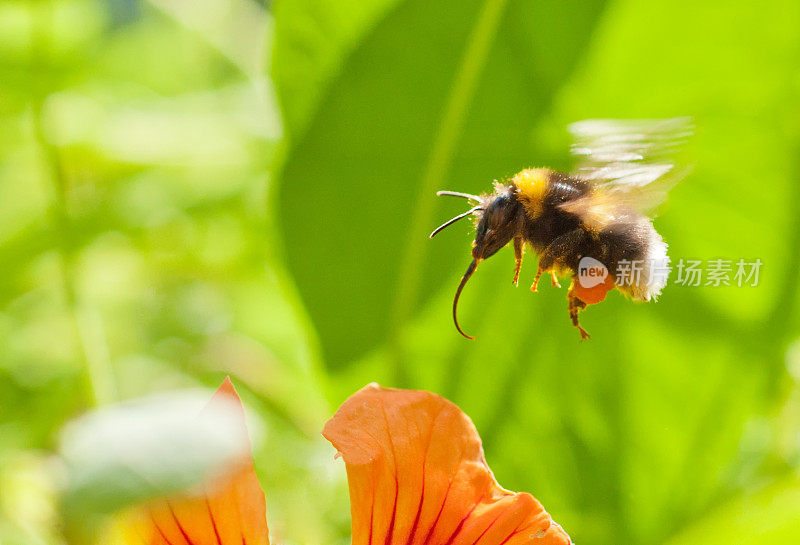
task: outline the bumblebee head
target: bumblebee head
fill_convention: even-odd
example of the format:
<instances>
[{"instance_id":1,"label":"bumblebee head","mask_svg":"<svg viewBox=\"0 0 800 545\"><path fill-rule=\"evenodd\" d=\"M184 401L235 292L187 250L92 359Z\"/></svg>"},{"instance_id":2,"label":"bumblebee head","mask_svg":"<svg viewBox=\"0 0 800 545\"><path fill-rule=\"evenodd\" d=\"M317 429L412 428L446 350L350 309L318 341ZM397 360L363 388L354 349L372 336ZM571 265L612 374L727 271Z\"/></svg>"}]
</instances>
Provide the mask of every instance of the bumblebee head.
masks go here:
<instances>
[{"instance_id":1,"label":"bumblebee head","mask_svg":"<svg viewBox=\"0 0 800 545\"><path fill-rule=\"evenodd\" d=\"M477 211L480 215L476 228L476 234L473 244L472 254L473 258L479 261L490 257L510 242L513 237L518 234L520 228L521 212L521 205L514 193L509 192L498 195L483 211Z\"/></svg>"},{"instance_id":2,"label":"bumblebee head","mask_svg":"<svg viewBox=\"0 0 800 545\"><path fill-rule=\"evenodd\" d=\"M478 196L462 193L447 191L441 191L436 194L460 197L477 202L476 206L444 223L431 233L430 239L445 228L463 218L473 215L477 216L476 236L473 243L472 255L473 259L463 276L455 294L453 304L453 317L455 325L460 334L469 339L475 339L462 331L457 318L457 307L461 292L480 261L493 255L510 241L519 231L523 217L523 208L515 193L511 187L498 185L495 193L490 196Z\"/></svg>"}]
</instances>

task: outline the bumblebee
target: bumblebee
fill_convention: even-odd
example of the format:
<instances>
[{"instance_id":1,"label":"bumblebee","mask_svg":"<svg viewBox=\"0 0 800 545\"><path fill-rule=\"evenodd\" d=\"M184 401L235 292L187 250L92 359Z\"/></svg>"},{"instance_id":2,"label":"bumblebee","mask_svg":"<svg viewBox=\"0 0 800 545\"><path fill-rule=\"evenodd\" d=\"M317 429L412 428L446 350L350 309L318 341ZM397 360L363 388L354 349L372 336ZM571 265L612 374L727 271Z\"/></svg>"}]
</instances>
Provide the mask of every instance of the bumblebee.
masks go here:
<instances>
[{"instance_id":1,"label":"bumblebee","mask_svg":"<svg viewBox=\"0 0 800 545\"><path fill-rule=\"evenodd\" d=\"M469 339L475 339L462 330L457 317L457 307L461 293L480 262L512 242L515 256L514 285L518 284L525 246L530 247L539 257L538 268L530 289L536 293L542 275L550 274L552 286L560 287L558 276L571 276L567 295L569 318L584 340L590 336L579 322L579 313L590 305L599 303L615 288L635 301L654 301L667 282L669 263L666 243L654 227L650 212L665 199L668 189L680 179L669 156L691 131L688 118L639 121L589 120L572 124L569 128L576 140L571 150L579 159L577 168L569 175L546 168L524 169L504 182L495 182L493 193L478 195L440 190L437 195L459 197L474 202L474 207L442 224L430 234L431 238L445 228L466 217L475 217L476 232L472 247L472 259L455 293L452 310L454 323L459 333Z\"/></svg>"}]
</instances>

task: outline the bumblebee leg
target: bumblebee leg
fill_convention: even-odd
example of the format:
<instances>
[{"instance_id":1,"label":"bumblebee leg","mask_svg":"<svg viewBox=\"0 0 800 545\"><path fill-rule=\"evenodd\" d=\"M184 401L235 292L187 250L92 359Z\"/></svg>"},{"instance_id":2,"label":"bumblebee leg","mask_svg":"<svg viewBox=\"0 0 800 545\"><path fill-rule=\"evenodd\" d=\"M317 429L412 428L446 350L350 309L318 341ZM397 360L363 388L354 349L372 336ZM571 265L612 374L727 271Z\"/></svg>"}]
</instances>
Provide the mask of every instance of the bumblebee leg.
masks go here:
<instances>
[{"instance_id":1,"label":"bumblebee leg","mask_svg":"<svg viewBox=\"0 0 800 545\"><path fill-rule=\"evenodd\" d=\"M543 272L541 268L542 267L538 268L538 269L530 289L533 292L538 292L538 284Z\"/></svg>"},{"instance_id":2,"label":"bumblebee leg","mask_svg":"<svg viewBox=\"0 0 800 545\"><path fill-rule=\"evenodd\" d=\"M578 313L586 308L587 304L574 295L573 296L574 280L573 278L568 294L568 309L570 318L574 327L578 329L581 336L581 340L589 339L590 337L587 331L580 326L579 322Z\"/></svg>"},{"instance_id":3,"label":"bumblebee leg","mask_svg":"<svg viewBox=\"0 0 800 545\"><path fill-rule=\"evenodd\" d=\"M574 327L578 328L582 340L588 339L591 337L586 330L580 326L579 322L578 313L585 308L586 304L576 297L569 297L569 306L568 306L570 318Z\"/></svg>"},{"instance_id":4,"label":"bumblebee leg","mask_svg":"<svg viewBox=\"0 0 800 545\"><path fill-rule=\"evenodd\" d=\"M514 241L515 263L515 271L513 281L514 286L518 286L518 282L523 258L524 250L523 241L522 237L517 236L513 239Z\"/></svg>"},{"instance_id":5,"label":"bumblebee leg","mask_svg":"<svg viewBox=\"0 0 800 545\"><path fill-rule=\"evenodd\" d=\"M543 268L540 259L540 263L536 274L530 289L533 292L538 292L538 284L542 275L549 269ZM550 266L551 281L552 285L560 288L561 287L556 277L554 272Z\"/></svg>"}]
</instances>

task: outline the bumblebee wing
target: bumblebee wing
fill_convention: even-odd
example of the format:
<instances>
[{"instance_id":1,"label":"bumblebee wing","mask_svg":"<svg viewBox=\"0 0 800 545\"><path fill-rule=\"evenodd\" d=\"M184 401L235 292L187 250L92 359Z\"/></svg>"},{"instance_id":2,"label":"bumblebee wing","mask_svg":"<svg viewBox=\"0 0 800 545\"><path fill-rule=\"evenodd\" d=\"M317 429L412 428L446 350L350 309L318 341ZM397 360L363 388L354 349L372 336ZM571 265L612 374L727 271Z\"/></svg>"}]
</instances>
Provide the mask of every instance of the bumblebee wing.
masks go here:
<instances>
[{"instance_id":1,"label":"bumblebee wing","mask_svg":"<svg viewBox=\"0 0 800 545\"><path fill-rule=\"evenodd\" d=\"M612 218L632 211L648 215L665 200L669 190L684 177L689 169L676 167L675 157L680 146L693 132L689 117L658 120L586 120L571 124L569 129L574 138L572 153L579 159L573 175L590 182L592 189L589 195L564 204L564 208L577 213Z\"/></svg>"},{"instance_id":2,"label":"bumblebee wing","mask_svg":"<svg viewBox=\"0 0 800 545\"><path fill-rule=\"evenodd\" d=\"M609 225L625 222L637 214L634 209L623 205L616 196L607 192L595 191L582 197L563 203L560 207L580 217L583 224L591 230L599 231Z\"/></svg>"}]
</instances>

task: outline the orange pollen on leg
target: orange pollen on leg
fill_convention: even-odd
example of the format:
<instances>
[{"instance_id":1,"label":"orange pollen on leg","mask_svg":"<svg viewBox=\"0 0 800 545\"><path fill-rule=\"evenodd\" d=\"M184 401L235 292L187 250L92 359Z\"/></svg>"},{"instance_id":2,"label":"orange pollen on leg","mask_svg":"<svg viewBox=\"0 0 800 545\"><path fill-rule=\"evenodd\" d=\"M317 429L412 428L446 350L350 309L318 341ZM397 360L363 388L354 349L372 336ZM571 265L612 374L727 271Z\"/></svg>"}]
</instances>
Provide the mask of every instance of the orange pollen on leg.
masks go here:
<instances>
[{"instance_id":1,"label":"orange pollen on leg","mask_svg":"<svg viewBox=\"0 0 800 545\"><path fill-rule=\"evenodd\" d=\"M575 296L588 305L600 303L606 298L608 292L615 288L615 282L613 276L609 274L602 283L587 288L582 286L580 281L576 281L573 288L574 294Z\"/></svg>"}]
</instances>

